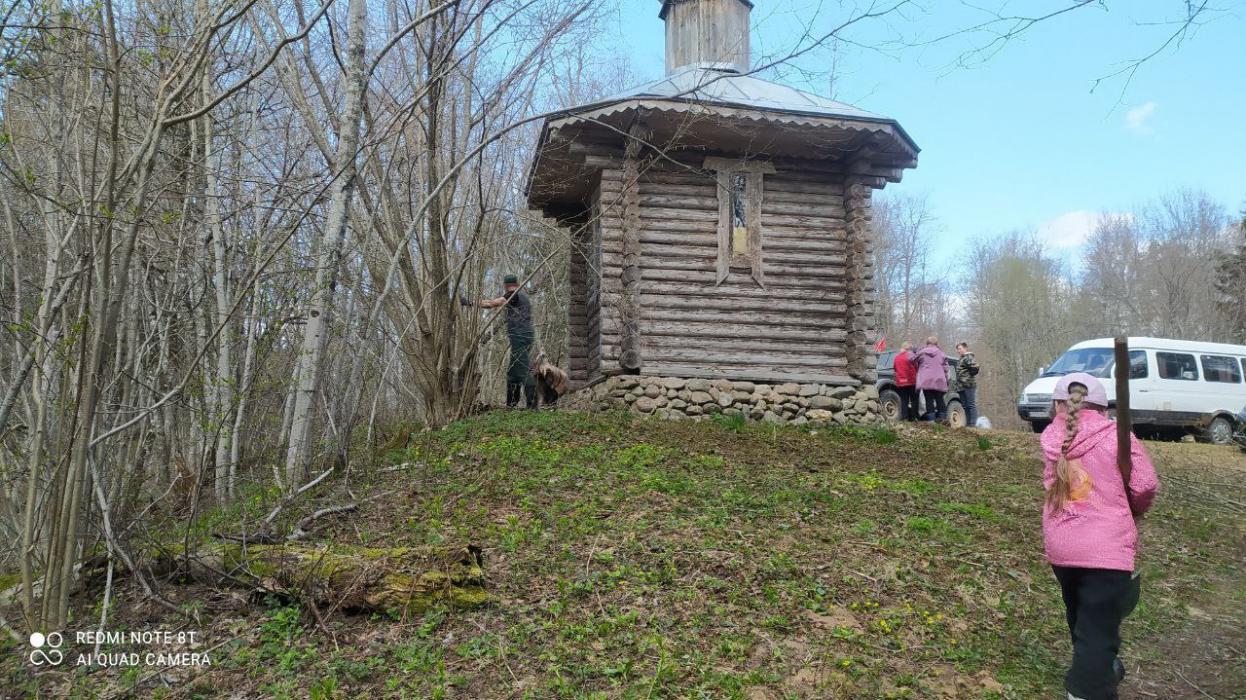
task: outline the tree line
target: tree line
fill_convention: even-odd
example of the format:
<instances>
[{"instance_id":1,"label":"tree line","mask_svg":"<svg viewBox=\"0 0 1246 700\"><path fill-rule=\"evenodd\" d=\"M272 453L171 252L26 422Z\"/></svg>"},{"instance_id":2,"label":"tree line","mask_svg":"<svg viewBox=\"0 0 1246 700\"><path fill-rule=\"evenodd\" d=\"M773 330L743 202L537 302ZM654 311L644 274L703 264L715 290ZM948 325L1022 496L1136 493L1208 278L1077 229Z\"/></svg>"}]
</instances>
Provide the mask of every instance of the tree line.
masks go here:
<instances>
[{"instance_id":1,"label":"tree line","mask_svg":"<svg viewBox=\"0 0 1246 700\"><path fill-rule=\"evenodd\" d=\"M588 0L348 0L315 4L266 0L119 4L13 3L3 26L6 52L0 78L0 202L4 233L0 305L5 331L0 362L0 562L21 567L26 623L34 629L62 629L78 565L97 554L121 566L142 514L194 514L260 489L294 490L312 477L311 468L346 464L350 448L388 422L415 417L437 424L463 414L479 391L496 382L501 350L487 318L462 311L457 296L479 294L502 269L523 269L545 290L539 303L560 306L562 230L527 215L520 186L542 114L600 92L586 49L605 8ZM547 330L555 347L561 330Z\"/></svg>"}]
</instances>

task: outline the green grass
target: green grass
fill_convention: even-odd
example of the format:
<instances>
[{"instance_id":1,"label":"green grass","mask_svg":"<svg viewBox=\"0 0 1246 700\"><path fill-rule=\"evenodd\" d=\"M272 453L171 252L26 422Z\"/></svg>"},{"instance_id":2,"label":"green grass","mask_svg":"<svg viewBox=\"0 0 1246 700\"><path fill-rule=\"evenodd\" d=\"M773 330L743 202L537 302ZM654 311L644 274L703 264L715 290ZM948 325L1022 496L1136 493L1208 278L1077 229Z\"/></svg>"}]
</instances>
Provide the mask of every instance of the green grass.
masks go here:
<instances>
[{"instance_id":1,"label":"green grass","mask_svg":"<svg viewBox=\"0 0 1246 700\"><path fill-rule=\"evenodd\" d=\"M720 418L701 423L641 421L623 415L499 412L413 436L408 450L390 450L385 461L411 467L352 484L357 493L387 493L334 535L343 542L382 541L396 546L471 543L482 546L495 605L475 611L434 609L417 618L332 617L337 646L299 608L271 607L234 622L244 637L211 673L219 687L241 686L263 695L294 697L740 698L1042 698L1058 696L1068 644L1059 595L1041 553L1039 470L1030 436L983 438L963 431L775 428ZM1125 628L1127 659L1144 658L1159 630L1196 629L1190 605L1232 620L1246 609L1246 582L1239 567L1243 525L1232 513L1186 509L1164 499L1144 528L1144 543L1166 553L1143 565L1149 583L1143 606ZM107 673L78 681L84 694L107 683ZM1218 580L1226 595L1207 597Z\"/></svg>"}]
</instances>

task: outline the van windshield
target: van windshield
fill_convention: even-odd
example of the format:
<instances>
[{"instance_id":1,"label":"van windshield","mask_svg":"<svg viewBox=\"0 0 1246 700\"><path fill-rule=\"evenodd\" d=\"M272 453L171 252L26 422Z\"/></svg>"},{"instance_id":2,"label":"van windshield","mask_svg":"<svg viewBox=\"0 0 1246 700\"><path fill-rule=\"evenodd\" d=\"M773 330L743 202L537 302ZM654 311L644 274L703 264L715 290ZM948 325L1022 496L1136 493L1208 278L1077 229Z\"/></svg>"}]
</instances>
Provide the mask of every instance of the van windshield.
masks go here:
<instances>
[{"instance_id":1,"label":"van windshield","mask_svg":"<svg viewBox=\"0 0 1246 700\"><path fill-rule=\"evenodd\" d=\"M1099 378L1109 378L1114 361L1114 350L1110 348L1083 348L1068 351L1059 357L1042 375L1043 377L1060 376L1075 372L1084 372Z\"/></svg>"}]
</instances>

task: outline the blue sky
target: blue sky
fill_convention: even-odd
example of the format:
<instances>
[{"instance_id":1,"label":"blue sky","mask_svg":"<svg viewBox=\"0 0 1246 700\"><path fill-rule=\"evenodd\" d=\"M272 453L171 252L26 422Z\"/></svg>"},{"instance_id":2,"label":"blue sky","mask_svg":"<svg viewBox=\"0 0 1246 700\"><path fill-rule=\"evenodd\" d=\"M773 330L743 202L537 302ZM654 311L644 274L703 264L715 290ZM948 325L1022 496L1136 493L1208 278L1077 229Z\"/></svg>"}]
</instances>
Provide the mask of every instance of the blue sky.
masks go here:
<instances>
[{"instance_id":1,"label":"blue sky","mask_svg":"<svg viewBox=\"0 0 1246 700\"><path fill-rule=\"evenodd\" d=\"M1107 81L1091 92L1093 81L1160 47L1175 28L1154 23L1178 17L1186 4L1178 0L1116 0L1107 12L1096 4L1039 24L971 68L953 65L965 49L986 44L985 35L962 36L923 47L906 46L981 22L984 15L955 0L930 0L883 19L853 27L845 36L866 47L841 44L838 52L820 51L800 59L800 68L766 76L898 119L922 149L918 168L887 190L927 194L938 221L938 262L955 263L972 239L1020 229L1039 232L1065 257L1073 253L1099 212L1119 212L1179 187L1202 188L1235 213L1246 207L1246 5L1238 0L1220 0L1219 7L1236 6L1236 12L1220 14L1141 67L1127 86L1121 79ZM767 55L787 55L806 25L816 34L826 33L861 3L811 0L754 0L752 45L754 62ZM663 29L656 0L621 0L615 50L626 56L638 82L663 74ZM1015 13L1041 14L1068 3L1063 0L980 0L978 6L1007 6ZM827 73L836 65L833 90Z\"/></svg>"}]
</instances>

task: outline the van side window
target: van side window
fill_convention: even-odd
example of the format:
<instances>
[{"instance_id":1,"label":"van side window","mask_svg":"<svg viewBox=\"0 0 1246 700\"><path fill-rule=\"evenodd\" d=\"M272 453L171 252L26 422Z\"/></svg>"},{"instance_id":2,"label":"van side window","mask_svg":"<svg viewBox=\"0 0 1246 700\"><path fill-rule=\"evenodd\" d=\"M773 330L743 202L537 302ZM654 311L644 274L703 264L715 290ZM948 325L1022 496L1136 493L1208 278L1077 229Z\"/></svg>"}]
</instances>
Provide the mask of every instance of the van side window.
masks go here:
<instances>
[{"instance_id":1,"label":"van side window","mask_svg":"<svg viewBox=\"0 0 1246 700\"><path fill-rule=\"evenodd\" d=\"M1205 381L1237 384L1242 382L1242 373L1235 358L1227 356L1201 355L1201 360Z\"/></svg>"},{"instance_id":2,"label":"van side window","mask_svg":"<svg viewBox=\"0 0 1246 700\"><path fill-rule=\"evenodd\" d=\"M1129 352L1130 370L1130 379L1142 379L1148 377L1148 366L1146 352L1136 350Z\"/></svg>"},{"instance_id":3,"label":"van side window","mask_svg":"<svg viewBox=\"0 0 1246 700\"><path fill-rule=\"evenodd\" d=\"M1156 352L1159 377L1163 379L1194 381L1198 380L1198 368L1193 355L1176 353Z\"/></svg>"}]
</instances>

